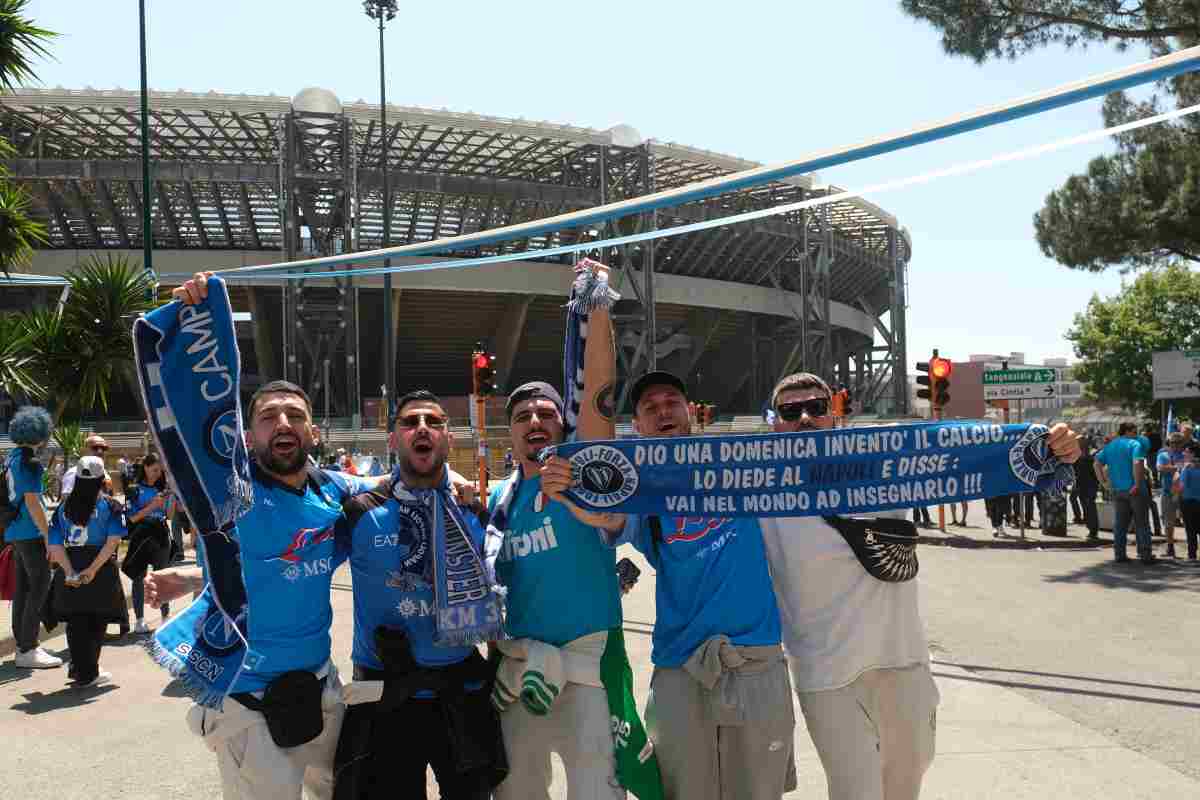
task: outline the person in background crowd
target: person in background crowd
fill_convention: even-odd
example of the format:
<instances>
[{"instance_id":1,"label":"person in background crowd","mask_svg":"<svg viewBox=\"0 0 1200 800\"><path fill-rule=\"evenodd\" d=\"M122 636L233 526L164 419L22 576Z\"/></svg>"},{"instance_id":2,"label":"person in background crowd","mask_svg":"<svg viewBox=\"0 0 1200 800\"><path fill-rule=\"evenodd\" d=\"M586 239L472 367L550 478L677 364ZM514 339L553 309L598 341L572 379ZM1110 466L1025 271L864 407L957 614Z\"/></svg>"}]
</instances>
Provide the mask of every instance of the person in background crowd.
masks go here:
<instances>
[{"instance_id":1,"label":"person in background crowd","mask_svg":"<svg viewBox=\"0 0 1200 800\"><path fill-rule=\"evenodd\" d=\"M1085 524L1084 513L1078 491L1077 481L1071 484L1069 491L1069 499L1072 517L1072 524Z\"/></svg>"},{"instance_id":2,"label":"person in background crowd","mask_svg":"<svg viewBox=\"0 0 1200 800\"><path fill-rule=\"evenodd\" d=\"M951 525L967 527L968 502L964 500L957 504L951 502L949 505L952 517ZM961 508L961 522L959 519L958 509Z\"/></svg>"},{"instance_id":3,"label":"person in background crowd","mask_svg":"<svg viewBox=\"0 0 1200 800\"><path fill-rule=\"evenodd\" d=\"M1166 557L1176 558L1175 543L1175 528L1180 511L1179 498L1175 491L1175 475L1185 459L1184 438L1181 432L1173 432L1168 435L1165 447L1159 451L1154 463L1162 487L1161 502L1161 518L1167 541Z\"/></svg>"},{"instance_id":4,"label":"person in background crowd","mask_svg":"<svg viewBox=\"0 0 1200 800\"><path fill-rule=\"evenodd\" d=\"M933 524L927 507L923 506L917 506L913 508L912 514L914 523L923 528L932 528Z\"/></svg>"},{"instance_id":5,"label":"person in background crowd","mask_svg":"<svg viewBox=\"0 0 1200 800\"><path fill-rule=\"evenodd\" d=\"M43 466L40 462L51 433L52 419L45 409L27 406L19 409L10 422L9 435L16 446L8 456L6 463L9 504L18 512L4 532L4 540L11 546L15 564L15 590L12 603L12 627L16 646L15 667L22 669L41 669L59 667L64 662L39 646L42 607L50 587L50 572L46 546L48 523L42 495Z\"/></svg>"},{"instance_id":6,"label":"person in background crowd","mask_svg":"<svg viewBox=\"0 0 1200 800\"><path fill-rule=\"evenodd\" d=\"M1185 458L1174 479L1174 490L1178 495L1186 533L1189 561L1197 561L1197 547L1200 540L1200 443L1192 442L1187 447Z\"/></svg>"},{"instance_id":7,"label":"person in background crowd","mask_svg":"<svg viewBox=\"0 0 1200 800\"><path fill-rule=\"evenodd\" d=\"M53 468L53 474L54 478L51 484L51 496L57 501L61 501L63 494L63 478L66 470L65 465L65 459L56 459Z\"/></svg>"},{"instance_id":8,"label":"person in background crowd","mask_svg":"<svg viewBox=\"0 0 1200 800\"><path fill-rule=\"evenodd\" d=\"M118 458L116 465L116 487L123 497L129 489L131 483L128 479L128 471L131 465L123 455Z\"/></svg>"},{"instance_id":9,"label":"person in background crowd","mask_svg":"<svg viewBox=\"0 0 1200 800\"><path fill-rule=\"evenodd\" d=\"M100 458L102 463L109 448L107 441L98 434L90 434L85 441L82 455L92 455ZM69 495L72 490L76 474L76 467L72 466L64 475L62 489L62 496Z\"/></svg>"},{"instance_id":10,"label":"person in background crowd","mask_svg":"<svg viewBox=\"0 0 1200 800\"><path fill-rule=\"evenodd\" d=\"M1194 426L1191 424L1181 424L1179 432L1184 436L1184 446L1185 448L1196 441L1194 434Z\"/></svg>"},{"instance_id":11,"label":"person in background crowd","mask_svg":"<svg viewBox=\"0 0 1200 800\"><path fill-rule=\"evenodd\" d=\"M1095 439L1089 435L1081 440L1082 454L1073 466L1075 474L1074 490L1078 496L1082 511L1083 521L1088 530L1087 539L1093 541L1099 539L1099 523L1097 501L1099 486L1094 465L1094 451Z\"/></svg>"},{"instance_id":12,"label":"person in background crowd","mask_svg":"<svg viewBox=\"0 0 1200 800\"><path fill-rule=\"evenodd\" d=\"M506 477L512 472L514 464L513 460L512 449L508 448L505 452L504 459L504 471Z\"/></svg>"},{"instance_id":13,"label":"person in background crowd","mask_svg":"<svg viewBox=\"0 0 1200 800\"><path fill-rule=\"evenodd\" d=\"M150 453L141 460L136 481L130 484L126 492L126 522L129 528L129 544L122 570L131 579L133 609L136 619L131 632L138 634L150 633L150 629L144 619L144 579L148 569L161 570L169 564L170 538L166 521L172 510L172 495L167 487L162 464L156 454ZM159 608L163 624L169 616L169 604L163 603Z\"/></svg>"},{"instance_id":14,"label":"person in background crowd","mask_svg":"<svg viewBox=\"0 0 1200 800\"><path fill-rule=\"evenodd\" d=\"M1113 535L1114 559L1117 563L1127 563L1126 545L1127 535L1131 522L1134 527L1139 559L1145 564L1154 563L1148 513L1149 490L1146 486L1147 480L1144 446L1137 438L1137 425L1127 421L1119 426L1118 435L1096 456L1094 466L1096 475L1102 485L1108 487L1115 503L1115 515Z\"/></svg>"},{"instance_id":15,"label":"person in background crowd","mask_svg":"<svg viewBox=\"0 0 1200 800\"><path fill-rule=\"evenodd\" d=\"M1162 439L1155 424L1147 423L1143 428L1143 433L1137 438L1143 448L1147 478L1143 488L1146 495L1144 499L1152 525L1153 537L1162 537L1162 526L1158 504L1154 501L1153 490L1158 484L1159 477L1155 466L1157 462L1157 456L1162 444Z\"/></svg>"},{"instance_id":16,"label":"person in background crowd","mask_svg":"<svg viewBox=\"0 0 1200 800\"><path fill-rule=\"evenodd\" d=\"M61 567L54 580L53 605L56 613L66 621L66 634L71 657L71 676L79 688L105 685L112 676L98 668L106 625L112 620L126 615L114 557L118 545L126 530L119 504L102 490L106 476L103 463L97 456L83 456L76 466L76 476L72 493L55 512L48 534L50 558Z\"/></svg>"}]
</instances>

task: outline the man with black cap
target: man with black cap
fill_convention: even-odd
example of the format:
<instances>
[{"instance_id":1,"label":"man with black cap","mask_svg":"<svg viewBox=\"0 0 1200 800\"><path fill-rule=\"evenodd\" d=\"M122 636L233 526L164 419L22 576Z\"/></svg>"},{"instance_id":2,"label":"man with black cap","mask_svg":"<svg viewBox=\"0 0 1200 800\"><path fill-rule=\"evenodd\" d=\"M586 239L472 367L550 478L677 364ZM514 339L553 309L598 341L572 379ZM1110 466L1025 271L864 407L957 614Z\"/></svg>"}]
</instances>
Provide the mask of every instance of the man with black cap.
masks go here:
<instances>
[{"instance_id":1,"label":"man with black cap","mask_svg":"<svg viewBox=\"0 0 1200 800\"><path fill-rule=\"evenodd\" d=\"M547 799L551 780L550 752L557 752L564 763L570 800L605 800L625 797L615 778L614 745L607 697L600 676L600 663L610 631L622 625L615 552L591 523L600 520L542 489L539 453L564 439L564 402L558 391L548 383L536 381L517 386L506 403L515 470L493 493L489 507L494 510L488 540L500 542L494 568L498 582L507 587L505 629L510 639L497 643L506 664L532 664L544 655L560 666L549 708L535 714L521 702L511 702L500 716L509 763L509 776L494 790L497 800ZM613 397L615 354L609 310L602 307L590 311L583 362L583 381L576 439L581 440L611 439L615 436Z\"/></svg>"},{"instance_id":2,"label":"man with black cap","mask_svg":"<svg viewBox=\"0 0 1200 800\"><path fill-rule=\"evenodd\" d=\"M795 723L788 672L781 644L780 618L757 518L629 515L620 539L633 543L657 570L652 689L646 712L648 732L658 756L665 796L669 800L776 800L796 785L792 755ZM686 436L692 434L685 384L670 372L654 371L637 378L630 391L635 430L644 437ZM554 459L544 479L548 487L571 479L564 459Z\"/></svg>"}]
</instances>

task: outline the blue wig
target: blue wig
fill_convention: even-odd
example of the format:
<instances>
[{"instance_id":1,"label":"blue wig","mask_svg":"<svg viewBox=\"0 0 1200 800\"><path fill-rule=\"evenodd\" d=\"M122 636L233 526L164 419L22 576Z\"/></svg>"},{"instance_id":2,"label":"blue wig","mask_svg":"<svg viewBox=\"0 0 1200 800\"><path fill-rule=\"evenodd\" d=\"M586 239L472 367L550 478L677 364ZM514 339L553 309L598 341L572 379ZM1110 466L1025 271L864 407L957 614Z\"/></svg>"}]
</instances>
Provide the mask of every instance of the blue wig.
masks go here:
<instances>
[{"instance_id":1,"label":"blue wig","mask_svg":"<svg viewBox=\"0 0 1200 800\"><path fill-rule=\"evenodd\" d=\"M47 441L50 437L52 429L52 419L49 413L44 408L32 406L24 406L19 409L11 420L9 427L9 434L15 445L22 446L34 446Z\"/></svg>"}]
</instances>

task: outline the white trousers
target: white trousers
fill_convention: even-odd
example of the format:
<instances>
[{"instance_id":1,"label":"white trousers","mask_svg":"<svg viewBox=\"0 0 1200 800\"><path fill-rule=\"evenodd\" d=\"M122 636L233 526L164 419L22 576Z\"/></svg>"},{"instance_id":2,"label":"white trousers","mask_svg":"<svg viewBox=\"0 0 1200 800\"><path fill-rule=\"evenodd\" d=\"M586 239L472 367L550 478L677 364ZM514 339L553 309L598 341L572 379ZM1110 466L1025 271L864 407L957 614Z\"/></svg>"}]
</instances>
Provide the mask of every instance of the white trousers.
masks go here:
<instances>
[{"instance_id":1,"label":"white trousers","mask_svg":"<svg viewBox=\"0 0 1200 800\"><path fill-rule=\"evenodd\" d=\"M923 777L935 756L936 710L940 697L927 663L902 669L879 669L867 671L847 686L832 690L797 693L809 732L826 773L829 800L918 800Z\"/></svg>"},{"instance_id":2,"label":"white trousers","mask_svg":"<svg viewBox=\"0 0 1200 800\"><path fill-rule=\"evenodd\" d=\"M513 703L500 716L509 766L509 775L494 791L494 800L551 800L549 791L552 781L551 752L558 753L565 766L568 800L624 800L626 793L618 784L615 773L614 745L607 697L603 688L568 683L557 697L549 713L543 717L532 714L519 702Z\"/></svg>"},{"instance_id":3,"label":"white trousers","mask_svg":"<svg viewBox=\"0 0 1200 800\"><path fill-rule=\"evenodd\" d=\"M330 800L333 792L333 762L345 708L341 698L341 685L335 670L330 670L322 700L325 727L315 740L297 747L283 749L276 745L270 735L264 716L227 697L221 711L195 705L188 711L188 726L217 756L223 800L302 800L302 786L310 800Z\"/></svg>"}]
</instances>

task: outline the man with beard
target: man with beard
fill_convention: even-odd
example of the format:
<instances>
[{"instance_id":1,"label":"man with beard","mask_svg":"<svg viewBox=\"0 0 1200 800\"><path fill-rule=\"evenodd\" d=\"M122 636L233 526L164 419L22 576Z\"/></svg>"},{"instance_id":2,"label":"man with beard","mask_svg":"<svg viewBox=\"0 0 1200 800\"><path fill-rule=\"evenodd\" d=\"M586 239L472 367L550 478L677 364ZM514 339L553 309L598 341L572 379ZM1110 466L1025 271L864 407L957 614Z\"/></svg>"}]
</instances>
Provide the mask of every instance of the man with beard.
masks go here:
<instances>
[{"instance_id":1,"label":"man with beard","mask_svg":"<svg viewBox=\"0 0 1200 800\"><path fill-rule=\"evenodd\" d=\"M666 800L777 800L796 785L792 756L795 722L788 674L781 645L780 619L757 519L746 518L630 516L626 518L621 540L631 542L657 570L656 617L653 634L651 694L646 708L647 730L657 752ZM641 436L655 438L691 435L691 423L683 381L666 371L649 372L635 381L630 392L635 429ZM571 480L569 461L555 456L546 466L542 479L548 493L562 492Z\"/></svg>"},{"instance_id":2,"label":"man with beard","mask_svg":"<svg viewBox=\"0 0 1200 800\"><path fill-rule=\"evenodd\" d=\"M346 800L425 796L427 767L432 767L444 800L485 800L506 771L497 713L488 699L494 669L468 640L446 641L434 585L451 560L457 569L467 562L478 566L477 577L482 581L483 528L469 508L441 518L459 527L443 529L460 542L460 552L439 556L430 505L449 495L451 474L446 462L453 440L446 412L435 394L417 389L398 398L388 443L398 454L398 464L383 487L345 502L345 524L339 527L338 547L349 546L354 588L354 682L346 690L348 709L343 723L336 763L336 798ZM493 614L494 638L499 630L499 604L491 604ZM456 570L455 580L468 573Z\"/></svg>"},{"instance_id":3,"label":"man with beard","mask_svg":"<svg viewBox=\"0 0 1200 800\"><path fill-rule=\"evenodd\" d=\"M928 646L918 608L916 580L892 582L874 578L859 561L846 538L830 522L844 522L836 518L802 517L761 519L768 558L782 616L784 644L793 683L809 731L825 770L830 800L917 799L924 774L933 760L938 691L930 673ZM781 380L771 395L777 433L834 428L830 388L820 377L809 373L796 373ZM1061 423L1049 430L1048 446L1061 461L1073 463L1081 451L1073 431ZM880 527L906 520L906 510L876 514Z\"/></svg>"},{"instance_id":4,"label":"man with beard","mask_svg":"<svg viewBox=\"0 0 1200 800\"><path fill-rule=\"evenodd\" d=\"M552 779L550 753L557 752L564 763L570 800L596 800L625 797L616 779L610 711L599 667L612 629L620 629L622 619L614 549L604 541L585 513L578 519L570 507L542 491L539 455L544 448L564 440L563 399L549 383L534 381L515 388L506 403L515 470L491 495L492 524L503 536L495 567L497 580L507 588L505 630L510 638L497 644L506 659L522 660L532 653L543 653L579 668L568 670L547 712L536 715L521 702L511 702L500 716L510 769L508 776L495 790L496 800L547 800ZM590 311L583 362L583 387L576 438L581 441L614 438L613 389L615 377L615 352L609 311L602 307Z\"/></svg>"},{"instance_id":5,"label":"man with beard","mask_svg":"<svg viewBox=\"0 0 1200 800\"><path fill-rule=\"evenodd\" d=\"M217 755L225 800L262 800L300 797L302 783L313 797L329 798L332 791L332 760L341 718L340 683L330 658L332 610L330 599L332 574L346 556L335 549L334 525L341 516L343 502L354 495L377 487L379 480L365 480L312 467L307 456L316 448L318 432L312 420L310 400L302 388L286 381L272 381L260 387L251 399L247 415L254 503L250 511L237 522L247 601L249 651L263 655L258 664L243 666L221 711L194 705L188 715L189 725ZM323 730L317 738L296 747L279 747L271 735L263 712L265 691L282 676L308 671L322 683ZM152 573L145 581L147 600L154 606L203 588L200 569L176 569Z\"/></svg>"}]
</instances>

